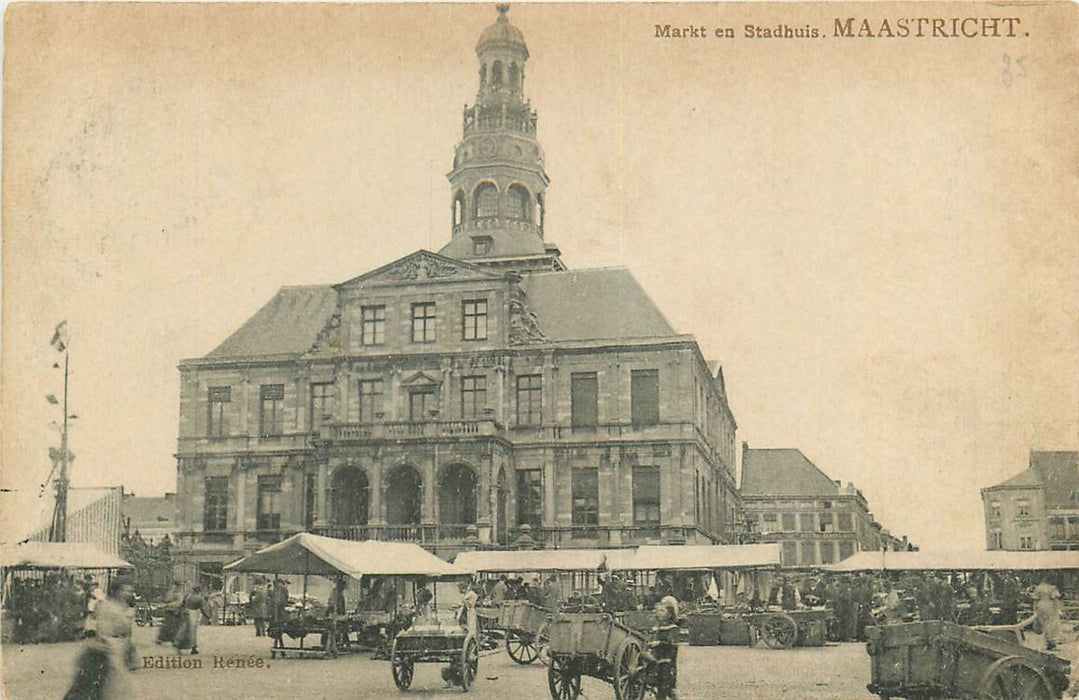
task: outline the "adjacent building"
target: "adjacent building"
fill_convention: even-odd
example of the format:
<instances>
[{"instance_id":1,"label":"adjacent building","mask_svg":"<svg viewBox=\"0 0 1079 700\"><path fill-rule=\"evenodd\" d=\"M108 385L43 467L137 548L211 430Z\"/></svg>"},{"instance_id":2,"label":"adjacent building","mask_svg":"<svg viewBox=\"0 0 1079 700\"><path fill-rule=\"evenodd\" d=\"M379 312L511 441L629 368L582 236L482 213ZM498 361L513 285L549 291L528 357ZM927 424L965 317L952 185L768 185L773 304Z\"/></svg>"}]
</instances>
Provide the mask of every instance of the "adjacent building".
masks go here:
<instances>
[{"instance_id":1,"label":"adjacent building","mask_svg":"<svg viewBox=\"0 0 1079 700\"><path fill-rule=\"evenodd\" d=\"M985 515L986 545L989 550L1079 550L1079 451L1030 451L1029 467L1021 473L1001 483L981 490Z\"/></svg>"},{"instance_id":2,"label":"adjacent building","mask_svg":"<svg viewBox=\"0 0 1079 700\"><path fill-rule=\"evenodd\" d=\"M796 448L770 449L751 448L743 442L740 490L749 536L758 542L781 542L783 566L808 567L835 563L862 550L879 550L883 548L904 550L913 548L906 539L893 536L876 522L862 493L852 484L833 480Z\"/></svg>"},{"instance_id":3,"label":"adjacent building","mask_svg":"<svg viewBox=\"0 0 1079 700\"><path fill-rule=\"evenodd\" d=\"M176 518L177 502L175 493L168 493L160 497L141 497L131 494L124 494L122 506L123 527L126 534L140 536L147 544L156 544L167 538L174 539L176 535Z\"/></svg>"},{"instance_id":4,"label":"adjacent building","mask_svg":"<svg viewBox=\"0 0 1079 700\"><path fill-rule=\"evenodd\" d=\"M450 174L449 241L438 253L419 251L338 284L283 288L243 326L205 357L181 361L177 515L178 544L173 554L205 581L217 580L223 564L300 530L351 538L416 541L447 557L467 547L512 546L520 541L550 547L605 547L650 543L713 543L733 540L741 522L735 479L735 427L720 366L706 360L693 336L677 333L627 269L568 270L545 228L547 176L537 134L537 114L524 95L527 46L500 6L498 20L483 32L477 46L479 85L475 104L466 108Z\"/></svg>"}]
</instances>

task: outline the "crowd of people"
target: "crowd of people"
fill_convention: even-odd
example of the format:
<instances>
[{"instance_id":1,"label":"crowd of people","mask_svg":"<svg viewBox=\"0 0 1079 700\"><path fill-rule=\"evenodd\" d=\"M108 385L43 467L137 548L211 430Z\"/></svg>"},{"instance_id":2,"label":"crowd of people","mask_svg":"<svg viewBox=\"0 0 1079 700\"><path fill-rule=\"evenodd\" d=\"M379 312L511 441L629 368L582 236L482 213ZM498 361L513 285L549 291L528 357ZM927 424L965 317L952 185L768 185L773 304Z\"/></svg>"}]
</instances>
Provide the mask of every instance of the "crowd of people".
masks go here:
<instances>
[{"instance_id":1,"label":"crowd of people","mask_svg":"<svg viewBox=\"0 0 1079 700\"><path fill-rule=\"evenodd\" d=\"M4 600L8 615L13 621L12 641L16 643L35 643L69 641L84 637L87 618L99 600L106 597L94 578L88 574L80 579L66 571L47 573L43 576L27 578L15 577L10 582L10 587Z\"/></svg>"}]
</instances>

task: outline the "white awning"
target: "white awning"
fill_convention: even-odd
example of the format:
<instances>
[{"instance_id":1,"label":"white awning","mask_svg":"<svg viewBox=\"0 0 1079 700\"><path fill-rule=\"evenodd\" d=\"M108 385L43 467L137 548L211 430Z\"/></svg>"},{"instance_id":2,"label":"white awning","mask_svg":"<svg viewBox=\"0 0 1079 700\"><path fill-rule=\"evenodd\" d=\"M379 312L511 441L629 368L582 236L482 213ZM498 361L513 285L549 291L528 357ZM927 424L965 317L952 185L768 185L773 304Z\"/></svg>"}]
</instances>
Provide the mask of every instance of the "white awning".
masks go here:
<instances>
[{"instance_id":1,"label":"white awning","mask_svg":"<svg viewBox=\"0 0 1079 700\"><path fill-rule=\"evenodd\" d=\"M455 565L472 571L490 573L565 571L596 571L604 564L604 551L596 549L563 549L559 550L491 551L476 551L459 553L454 561Z\"/></svg>"},{"instance_id":2,"label":"white awning","mask_svg":"<svg viewBox=\"0 0 1079 700\"><path fill-rule=\"evenodd\" d=\"M640 546L632 556L608 559L608 568L612 570L705 570L779 567L780 563L780 545L776 543L761 544L729 545L672 545Z\"/></svg>"},{"instance_id":3,"label":"white awning","mask_svg":"<svg viewBox=\"0 0 1079 700\"><path fill-rule=\"evenodd\" d=\"M2 565L6 568L37 569L57 569L61 568L80 569L124 569L133 568L130 563L89 543L70 542L60 543L30 541L4 550Z\"/></svg>"},{"instance_id":4,"label":"white awning","mask_svg":"<svg viewBox=\"0 0 1079 700\"><path fill-rule=\"evenodd\" d=\"M917 571L921 570L956 571L993 570L1000 571L1013 570L1018 571L1072 569L1079 569L1079 553L1064 551L972 551L950 552L916 551L912 552L862 551L836 564L820 567L825 570L836 572L871 571Z\"/></svg>"},{"instance_id":5,"label":"white awning","mask_svg":"<svg viewBox=\"0 0 1079 700\"><path fill-rule=\"evenodd\" d=\"M245 558L224 566L225 571L293 575L318 575L325 576L346 575L357 578L367 575L391 575L415 577L441 577L468 576L469 571L449 563L428 552L417 544L374 541L353 541L327 537L306 533L300 533L281 542L265 548Z\"/></svg>"}]
</instances>

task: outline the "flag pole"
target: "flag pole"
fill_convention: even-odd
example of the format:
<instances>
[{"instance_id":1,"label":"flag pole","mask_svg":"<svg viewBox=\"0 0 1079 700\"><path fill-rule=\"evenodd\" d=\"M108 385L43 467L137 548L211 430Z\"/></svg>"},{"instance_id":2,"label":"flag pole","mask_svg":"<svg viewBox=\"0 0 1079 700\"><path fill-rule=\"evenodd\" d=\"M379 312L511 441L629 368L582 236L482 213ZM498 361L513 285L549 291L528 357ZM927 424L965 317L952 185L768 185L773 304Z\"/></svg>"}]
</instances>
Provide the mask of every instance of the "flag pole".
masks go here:
<instances>
[{"instance_id":1,"label":"flag pole","mask_svg":"<svg viewBox=\"0 0 1079 700\"><path fill-rule=\"evenodd\" d=\"M66 542L66 525L69 473L68 432L69 423L68 408L68 380L69 354L65 343L64 352L64 360L63 409L63 417L61 437L60 462L60 473L56 486L56 497L50 541L55 542Z\"/></svg>"}]
</instances>

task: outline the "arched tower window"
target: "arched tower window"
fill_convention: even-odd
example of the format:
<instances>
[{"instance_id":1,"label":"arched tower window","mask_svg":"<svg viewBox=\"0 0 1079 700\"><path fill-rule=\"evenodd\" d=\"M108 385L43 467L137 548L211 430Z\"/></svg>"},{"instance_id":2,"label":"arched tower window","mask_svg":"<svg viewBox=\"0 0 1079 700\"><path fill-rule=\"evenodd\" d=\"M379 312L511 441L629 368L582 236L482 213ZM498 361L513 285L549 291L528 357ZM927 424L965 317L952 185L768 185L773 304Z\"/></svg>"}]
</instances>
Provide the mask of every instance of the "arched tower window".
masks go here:
<instances>
[{"instance_id":1,"label":"arched tower window","mask_svg":"<svg viewBox=\"0 0 1079 700\"><path fill-rule=\"evenodd\" d=\"M490 183L482 183L477 187L474 198L475 204L475 218L479 219L486 218L495 218L498 214L498 193L494 184Z\"/></svg>"},{"instance_id":2,"label":"arched tower window","mask_svg":"<svg viewBox=\"0 0 1079 700\"><path fill-rule=\"evenodd\" d=\"M510 88L515 89L519 88L520 76L520 69L516 63L511 63L508 74L509 84Z\"/></svg>"},{"instance_id":3,"label":"arched tower window","mask_svg":"<svg viewBox=\"0 0 1079 700\"><path fill-rule=\"evenodd\" d=\"M480 74L479 72L480 82L480 88L485 87L487 80L487 68L486 64L482 64L480 68Z\"/></svg>"},{"instance_id":4,"label":"arched tower window","mask_svg":"<svg viewBox=\"0 0 1079 700\"><path fill-rule=\"evenodd\" d=\"M491 85L497 88L501 86L503 78L503 66L501 61L496 60L492 65L491 76Z\"/></svg>"},{"instance_id":5,"label":"arched tower window","mask_svg":"<svg viewBox=\"0 0 1079 700\"><path fill-rule=\"evenodd\" d=\"M452 215L452 222L453 226L458 226L462 224L464 215L465 205L465 196L463 192L459 191L454 199Z\"/></svg>"},{"instance_id":6,"label":"arched tower window","mask_svg":"<svg viewBox=\"0 0 1079 700\"><path fill-rule=\"evenodd\" d=\"M531 197L528 191L522 185L513 185L508 189L507 206L507 216L509 218L521 221L530 221L532 208Z\"/></svg>"}]
</instances>

